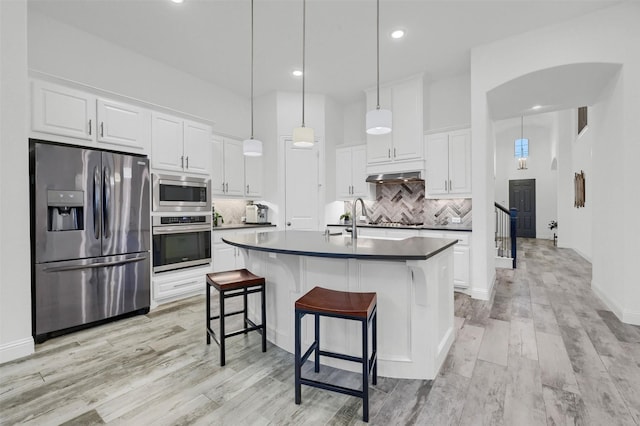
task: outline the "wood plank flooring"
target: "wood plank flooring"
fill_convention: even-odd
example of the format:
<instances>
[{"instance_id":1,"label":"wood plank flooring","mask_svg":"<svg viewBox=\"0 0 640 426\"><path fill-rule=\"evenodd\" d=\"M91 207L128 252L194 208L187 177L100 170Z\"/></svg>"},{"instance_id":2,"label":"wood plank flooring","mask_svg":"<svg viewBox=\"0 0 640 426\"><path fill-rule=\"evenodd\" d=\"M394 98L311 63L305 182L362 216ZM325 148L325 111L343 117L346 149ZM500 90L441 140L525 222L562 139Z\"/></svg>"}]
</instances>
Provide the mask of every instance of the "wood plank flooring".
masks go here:
<instances>
[{"instance_id":1,"label":"wood plank flooring","mask_svg":"<svg viewBox=\"0 0 640 426\"><path fill-rule=\"evenodd\" d=\"M498 270L493 300L479 301L457 293L455 299L457 338L438 377L432 381L379 378L378 385L370 388L370 423L382 425L561 425L640 424L640 327L623 324L590 291L591 265L569 249L557 249L547 240L520 239L518 270ZM301 406L293 403L293 356L270 344L266 355L260 351L260 335L253 333L228 340L226 367L219 367L218 346L205 344L203 295L160 307L144 316L139 316L57 338L37 346L35 355L0 366L0 424L69 424L166 425L189 424L222 425L342 425L361 424L361 400L321 390L303 387ZM359 375L325 367L319 375L344 386L358 387Z\"/></svg>"}]
</instances>

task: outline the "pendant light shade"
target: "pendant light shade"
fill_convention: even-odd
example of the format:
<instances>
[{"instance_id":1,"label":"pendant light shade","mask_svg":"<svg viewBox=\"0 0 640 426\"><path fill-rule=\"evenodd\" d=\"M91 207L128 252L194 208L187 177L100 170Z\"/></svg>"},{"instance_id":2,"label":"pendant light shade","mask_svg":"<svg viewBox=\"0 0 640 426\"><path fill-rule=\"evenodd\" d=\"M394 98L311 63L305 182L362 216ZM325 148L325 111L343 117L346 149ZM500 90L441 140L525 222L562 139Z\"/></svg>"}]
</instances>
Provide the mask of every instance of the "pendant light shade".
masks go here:
<instances>
[{"instance_id":1,"label":"pendant light shade","mask_svg":"<svg viewBox=\"0 0 640 426\"><path fill-rule=\"evenodd\" d=\"M392 114L390 110L384 109L374 109L366 113L366 133L374 135L380 135L390 133L392 129Z\"/></svg>"},{"instance_id":2,"label":"pendant light shade","mask_svg":"<svg viewBox=\"0 0 640 426\"><path fill-rule=\"evenodd\" d=\"M306 30L306 0L303 0L303 21L302 44L302 122L301 126L293 129L293 146L305 148L313 146L315 142L314 132L313 128L305 127L305 78L306 74L305 67L305 58L306 50L305 52Z\"/></svg>"},{"instance_id":3,"label":"pendant light shade","mask_svg":"<svg viewBox=\"0 0 640 426\"><path fill-rule=\"evenodd\" d=\"M262 146L262 142L259 140L250 138L243 141L243 154L246 156L250 156L254 157L261 156L263 152Z\"/></svg>"},{"instance_id":4,"label":"pendant light shade","mask_svg":"<svg viewBox=\"0 0 640 426\"><path fill-rule=\"evenodd\" d=\"M368 111L366 115L366 133L373 135L380 135L390 133L392 130L392 112L387 109L381 109L380 104L380 83L379 36L380 29L379 28L379 0L377 0L377 22L376 26L377 30L376 42L377 69L377 98L376 109Z\"/></svg>"},{"instance_id":5,"label":"pendant light shade","mask_svg":"<svg viewBox=\"0 0 640 426\"><path fill-rule=\"evenodd\" d=\"M254 110L253 80L254 68L254 51L253 47L254 41L254 15L253 11L254 5L254 0L251 0L251 134L250 138L243 141L243 154L246 156L261 156L263 151L262 148L262 143L260 140L254 139L253 132L254 134L254 116L253 118Z\"/></svg>"}]
</instances>

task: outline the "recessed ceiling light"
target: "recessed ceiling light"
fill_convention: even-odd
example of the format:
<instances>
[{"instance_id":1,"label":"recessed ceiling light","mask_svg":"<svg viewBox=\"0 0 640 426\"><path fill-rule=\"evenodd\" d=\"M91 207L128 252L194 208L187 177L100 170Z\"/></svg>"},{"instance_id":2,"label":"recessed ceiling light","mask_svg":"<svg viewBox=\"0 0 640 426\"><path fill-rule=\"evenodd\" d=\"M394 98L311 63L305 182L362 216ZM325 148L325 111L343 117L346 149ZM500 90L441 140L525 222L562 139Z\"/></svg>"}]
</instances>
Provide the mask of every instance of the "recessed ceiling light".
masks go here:
<instances>
[{"instance_id":1,"label":"recessed ceiling light","mask_svg":"<svg viewBox=\"0 0 640 426\"><path fill-rule=\"evenodd\" d=\"M292 74L293 76L298 77L302 76L303 74L304 73L300 70L297 69L292 72Z\"/></svg>"},{"instance_id":2,"label":"recessed ceiling light","mask_svg":"<svg viewBox=\"0 0 640 426\"><path fill-rule=\"evenodd\" d=\"M391 34L390 34L393 39L399 39L404 37L405 35L405 31L401 29L399 29L392 31Z\"/></svg>"},{"instance_id":3,"label":"recessed ceiling light","mask_svg":"<svg viewBox=\"0 0 640 426\"><path fill-rule=\"evenodd\" d=\"M542 108L542 106L540 105L536 105L531 108L533 110L537 110Z\"/></svg>"},{"instance_id":4,"label":"recessed ceiling light","mask_svg":"<svg viewBox=\"0 0 640 426\"><path fill-rule=\"evenodd\" d=\"M177 4L183 3L184 0L170 0L174 3L178 3Z\"/></svg>"}]
</instances>

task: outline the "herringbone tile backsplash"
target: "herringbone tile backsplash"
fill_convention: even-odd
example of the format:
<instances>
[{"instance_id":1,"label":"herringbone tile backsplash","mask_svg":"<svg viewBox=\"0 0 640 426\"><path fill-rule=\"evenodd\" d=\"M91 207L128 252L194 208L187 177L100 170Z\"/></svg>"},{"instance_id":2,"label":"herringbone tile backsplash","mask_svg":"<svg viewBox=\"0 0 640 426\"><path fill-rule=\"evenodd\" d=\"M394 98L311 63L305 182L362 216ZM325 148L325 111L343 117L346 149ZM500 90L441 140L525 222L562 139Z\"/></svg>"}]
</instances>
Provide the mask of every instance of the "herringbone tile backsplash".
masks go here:
<instances>
[{"instance_id":1,"label":"herringbone tile backsplash","mask_svg":"<svg viewBox=\"0 0 640 426\"><path fill-rule=\"evenodd\" d=\"M451 224L451 217L461 217L461 225L472 226L472 208L471 199L426 199L424 183L403 183L401 184L392 184L376 185L376 201L365 201L371 222L398 222L408 224L424 223L429 226ZM350 211L352 202L345 202L345 211Z\"/></svg>"}]
</instances>

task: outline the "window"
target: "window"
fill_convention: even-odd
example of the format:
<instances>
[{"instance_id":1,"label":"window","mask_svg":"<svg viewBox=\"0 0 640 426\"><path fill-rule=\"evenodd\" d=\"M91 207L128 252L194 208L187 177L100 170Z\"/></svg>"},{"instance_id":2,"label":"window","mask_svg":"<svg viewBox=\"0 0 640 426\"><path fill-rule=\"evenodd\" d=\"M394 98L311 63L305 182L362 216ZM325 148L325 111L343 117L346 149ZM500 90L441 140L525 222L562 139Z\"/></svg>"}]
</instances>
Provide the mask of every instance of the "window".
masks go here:
<instances>
[{"instance_id":1,"label":"window","mask_svg":"<svg viewBox=\"0 0 640 426\"><path fill-rule=\"evenodd\" d=\"M587 127L588 122L587 115L587 106L583 106L578 108L578 135L580 135Z\"/></svg>"},{"instance_id":2,"label":"window","mask_svg":"<svg viewBox=\"0 0 640 426\"><path fill-rule=\"evenodd\" d=\"M527 158L528 156L529 150L528 146L529 140L526 138L522 138L520 139L516 139L515 142L515 158Z\"/></svg>"}]
</instances>

